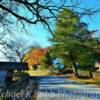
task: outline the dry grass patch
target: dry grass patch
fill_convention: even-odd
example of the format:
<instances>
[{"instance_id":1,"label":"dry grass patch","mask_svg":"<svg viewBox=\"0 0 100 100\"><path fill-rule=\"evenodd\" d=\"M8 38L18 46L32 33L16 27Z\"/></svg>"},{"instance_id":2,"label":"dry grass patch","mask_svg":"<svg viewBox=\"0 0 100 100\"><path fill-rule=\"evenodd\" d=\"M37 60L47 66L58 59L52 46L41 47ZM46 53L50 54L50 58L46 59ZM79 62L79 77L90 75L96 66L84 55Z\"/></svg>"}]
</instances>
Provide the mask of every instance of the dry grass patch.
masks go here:
<instances>
[{"instance_id":1,"label":"dry grass patch","mask_svg":"<svg viewBox=\"0 0 100 100\"><path fill-rule=\"evenodd\" d=\"M28 73L30 76L45 76L49 75L49 71L47 70L42 70L38 69L40 70L29 70Z\"/></svg>"},{"instance_id":2,"label":"dry grass patch","mask_svg":"<svg viewBox=\"0 0 100 100\"><path fill-rule=\"evenodd\" d=\"M74 80L74 81L83 83L88 84L93 84L98 86L99 88L100 86L100 73L94 73L93 78L86 78L88 79L84 78L86 79L78 78L73 75L69 77L70 80Z\"/></svg>"}]
</instances>

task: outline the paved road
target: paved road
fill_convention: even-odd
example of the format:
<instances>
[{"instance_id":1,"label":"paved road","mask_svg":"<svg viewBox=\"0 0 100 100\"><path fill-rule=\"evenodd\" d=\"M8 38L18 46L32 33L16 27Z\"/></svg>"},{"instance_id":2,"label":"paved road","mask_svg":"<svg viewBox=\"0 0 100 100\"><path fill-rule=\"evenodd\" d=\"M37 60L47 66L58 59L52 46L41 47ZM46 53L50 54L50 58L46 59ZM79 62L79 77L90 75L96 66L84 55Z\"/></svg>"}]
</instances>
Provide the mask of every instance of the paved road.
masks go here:
<instances>
[{"instance_id":1,"label":"paved road","mask_svg":"<svg viewBox=\"0 0 100 100\"><path fill-rule=\"evenodd\" d=\"M38 96L37 100L100 100L100 88L96 88L96 86L92 85L87 85L76 82L69 80L67 80L67 79L63 77L49 76L41 76L39 77L33 77L36 78L39 82L39 87Z\"/></svg>"}]
</instances>

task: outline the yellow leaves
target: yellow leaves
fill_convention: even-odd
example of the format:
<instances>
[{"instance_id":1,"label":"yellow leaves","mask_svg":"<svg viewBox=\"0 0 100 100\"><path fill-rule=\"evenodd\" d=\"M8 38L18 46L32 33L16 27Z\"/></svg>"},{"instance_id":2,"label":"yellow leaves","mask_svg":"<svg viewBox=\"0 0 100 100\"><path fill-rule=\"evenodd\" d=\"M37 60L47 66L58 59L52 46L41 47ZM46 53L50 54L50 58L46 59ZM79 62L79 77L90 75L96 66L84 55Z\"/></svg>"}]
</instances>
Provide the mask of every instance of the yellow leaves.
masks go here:
<instances>
[{"instance_id":1,"label":"yellow leaves","mask_svg":"<svg viewBox=\"0 0 100 100\"><path fill-rule=\"evenodd\" d=\"M29 66L32 66L34 64L39 64L41 59L42 59L43 55L46 53L47 49L48 48L43 49L39 48L36 48L32 50L25 55L23 61L24 61L28 62Z\"/></svg>"}]
</instances>

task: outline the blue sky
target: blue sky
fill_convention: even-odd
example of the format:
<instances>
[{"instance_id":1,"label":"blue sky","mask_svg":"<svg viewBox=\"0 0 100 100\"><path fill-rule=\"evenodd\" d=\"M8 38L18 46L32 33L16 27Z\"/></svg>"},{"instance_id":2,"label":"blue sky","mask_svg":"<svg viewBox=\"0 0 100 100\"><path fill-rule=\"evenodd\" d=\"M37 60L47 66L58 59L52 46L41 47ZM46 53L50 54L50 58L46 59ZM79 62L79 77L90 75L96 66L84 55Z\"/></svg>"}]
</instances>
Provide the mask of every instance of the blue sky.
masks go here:
<instances>
[{"instance_id":1,"label":"blue sky","mask_svg":"<svg viewBox=\"0 0 100 100\"><path fill-rule=\"evenodd\" d=\"M20 37L24 38L28 39L27 40L30 44L34 43L38 44L42 47L46 47L51 45L49 41L48 42L48 38L51 36L51 32L50 34L40 23L36 24L33 25L29 26L28 25L28 30L30 34L26 34L20 31L18 33L18 30L13 32L17 35L16 36L20 38ZM90 25L87 27L91 30L99 30L99 32L97 34L99 37L100 35L100 13L98 13L96 14L91 18L93 19L85 18L82 20ZM80 6L85 7L100 8L100 0L82 0L85 2ZM16 28L16 26L12 26L12 28ZM1 54L0 52L0 56L3 56ZM2 31L1 29L0 32ZM11 35L12 37L12 34ZM3 58L2 59L3 61Z\"/></svg>"},{"instance_id":2,"label":"blue sky","mask_svg":"<svg viewBox=\"0 0 100 100\"><path fill-rule=\"evenodd\" d=\"M28 30L30 31L30 35L28 37L25 33L24 37L26 37L31 41L35 41L36 42L43 47L45 47L50 46L50 42L48 41L48 37L52 36L51 35L51 33L50 33L39 23L34 25L33 25L29 27L28 25ZM95 29L100 30L100 13L97 13L99 14L94 14L96 15L92 16L91 20L90 18L85 18L87 17L83 18L83 21L89 24L88 28L91 30L97 30ZM88 7L96 8L100 8L100 0L82 0L84 1L82 5L80 6L83 7L87 7L90 8ZM22 36L23 38L23 33ZM97 34L98 36L98 33Z\"/></svg>"},{"instance_id":3,"label":"blue sky","mask_svg":"<svg viewBox=\"0 0 100 100\"><path fill-rule=\"evenodd\" d=\"M84 18L84 21L87 23L89 23L89 29L91 30L98 29L99 31L100 27L100 12L91 17L91 19L87 18ZM83 6L86 7L90 7L94 9L99 8L100 8L100 0L84 0L84 2Z\"/></svg>"},{"instance_id":4,"label":"blue sky","mask_svg":"<svg viewBox=\"0 0 100 100\"><path fill-rule=\"evenodd\" d=\"M34 25L34 26L31 31L32 31L33 34L35 34L35 40L39 42L37 43L39 43L44 47L48 46L51 44L48 42L48 38L50 35L50 33L45 30L45 28L40 25ZM87 27L91 30L97 30L95 29L100 30L100 13L98 13L94 15L94 17L93 15L91 19L89 18L84 18L83 20L90 25ZM84 4L83 2L82 7L89 7L96 8L100 8L100 0L84 0Z\"/></svg>"}]
</instances>

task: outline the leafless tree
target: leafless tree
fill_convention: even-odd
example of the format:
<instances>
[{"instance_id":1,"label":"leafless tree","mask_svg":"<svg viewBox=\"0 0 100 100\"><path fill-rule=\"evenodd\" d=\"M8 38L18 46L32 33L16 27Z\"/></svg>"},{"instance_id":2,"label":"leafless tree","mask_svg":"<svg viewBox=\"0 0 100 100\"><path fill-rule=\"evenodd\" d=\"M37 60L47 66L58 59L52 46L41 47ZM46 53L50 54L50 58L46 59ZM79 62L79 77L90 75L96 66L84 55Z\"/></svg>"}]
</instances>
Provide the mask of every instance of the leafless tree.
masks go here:
<instances>
[{"instance_id":1,"label":"leafless tree","mask_svg":"<svg viewBox=\"0 0 100 100\"><path fill-rule=\"evenodd\" d=\"M57 19L57 15L60 10L64 7L69 7L71 9L75 10L75 11L78 15L82 17L84 15L90 15L88 16L92 15L98 11L98 9L94 8L84 8L80 7L81 1L84 1L82 0L0 0L0 22L3 22L1 23L0 23L4 28L5 30L10 31L10 29L11 28L7 27L9 23L11 24L15 22L18 24L19 23L21 23L24 29L25 29L25 23L26 25L25 21L26 22L30 24L37 24L35 23L40 22L47 27L54 37L54 35L50 25L50 21L52 21L56 19ZM11 18L13 15L16 19L16 21ZM79 9L81 10L76 10ZM71 3L68 3L69 2Z\"/></svg>"},{"instance_id":2,"label":"leafless tree","mask_svg":"<svg viewBox=\"0 0 100 100\"><path fill-rule=\"evenodd\" d=\"M2 47L0 50L1 53L2 51L2 53L6 59L8 59L10 61L18 62L22 62L25 54L31 49L35 47L34 43L33 45L29 43L25 40L18 38L20 39L10 40L3 41L0 43Z\"/></svg>"}]
</instances>

